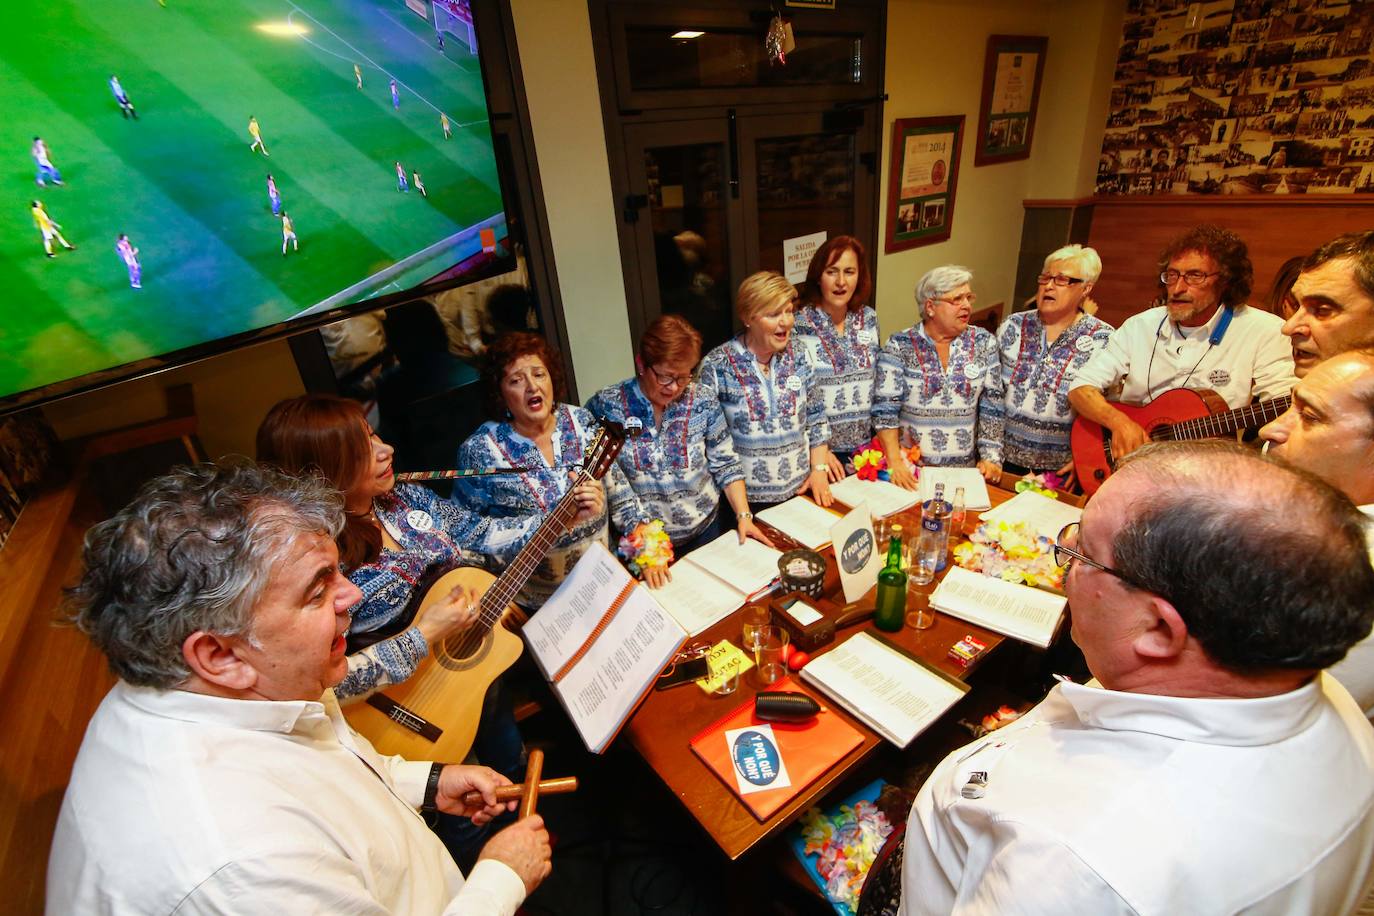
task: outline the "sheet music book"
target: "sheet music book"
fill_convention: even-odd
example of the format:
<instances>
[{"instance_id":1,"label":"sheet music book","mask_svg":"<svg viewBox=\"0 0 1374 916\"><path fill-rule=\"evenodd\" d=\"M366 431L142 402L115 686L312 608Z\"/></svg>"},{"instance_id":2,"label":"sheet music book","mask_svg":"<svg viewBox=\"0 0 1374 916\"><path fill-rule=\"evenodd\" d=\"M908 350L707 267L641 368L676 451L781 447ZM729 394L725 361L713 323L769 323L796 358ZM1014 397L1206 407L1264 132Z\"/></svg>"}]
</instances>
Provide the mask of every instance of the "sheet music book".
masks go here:
<instances>
[{"instance_id":1,"label":"sheet music book","mask_svg":"<svg viewBox=\"0 0 1374 916\"><path fill-rule=\"evenodd\" d=\"M754 702L752 698L692 738L689 745L697 755L760 821L764 821L861 744L863 735L837 714L825 707L813 720L797 723L763 722L754 716ZM769 687L768 691L796 690L788 677Z\"/></svg>"},{"instance_id":2,"label":"sheet music book","mask_svg":"<svg viewBox=\"0 0 1374 916\"><path fill-rule=\"evenodd\" d=\"M751 595L768 586L778 575L778 561L782 552L751 539L739 544L737 532L732 530L678 560L670 567L671 581L651 592L656 599L690 636L696 636L746 603Z\"/></svg>"},{"instance_id":3,"label":"sheet music book","mask_svg":"<svg viewBox=\"0 0 1374 916\"><path fill-rule=\"evenodd\" d=\"M1016 639L1044 648L1048 647L1062 618L1067 601L1065 597L1042 590L989 577L955 566L947 571L944 578L929 598L931 606L964 620Z\"/></svg>"},{"instance_id":4,"label":"sheet music book","mask_svg":"<svg viewBox=\"0 0 1374 916\"><path fill-rule=\"evenodd\" d=\"M642 584L638 583L602 543L590 546L547 602L529 620L521 631L532 655L590 751L602 753L654 684L656 677L686 641L687 633Z\"/></svg>"},{"instance_id":5,"label":"sheet music book","mask_svg":"<svg viewBox=\"0 0 1374 916\"><path fill-rule=\"evenodd\" d=\"M940 482L944 484L945 499L952 501L956 488L963 487L965 492L965 508L969 511L982 511L990 508L990 499L985 479L977 468L944 467L921 466L919 484L920 502L933 498L935 485Z\"/></svg>"},{"instance_id":6,"label":"sheet music book","mask_svg":"<svg viewBox=\"0 0 1374 916\"><path fill-rule=\"evenodd\" d=\"M801 679L815 686L897 747L904 748L918 735L937 720L969 691L969 686L936 670L866 631L860 631L834 648L808 663L801 671Z\"/></svg>"},{"instance_id":7,"label":"sheet music book","mask_svg":"<svg viewBox=\"0 0 1374 916\"><path fill-rule=\"evenodd\" d=\"M888 481L876 480L872 481L862 480L852 475L831 485L831 494L838 500L851 508L863 503L867 503L874 517L882 518L902 511L916 505L919 500L919 492L906 490Z\"/></svg>"},{"instance_id":8,"label":"sheet music book","mask_svg":"<svg viewBox=\"0 0 1374 916\"><path fill-rule=\"evenodd\" d=\"M999 521L1011 524L1023 522L1038 534L1053 540L1066 525L1081 521L1082 509L1032 491L1024 491L993 509L982 514L981 521Z\"/></svg>"},{"instance_id":9,"label":"sheet music book","mask_svg":"<svg viewBox=\"0 0 1374 916\"><path fill-rule=\"evenodd\" d=\"M839 517L836 513L821 507L806 497L798 496L760 512L758 518L766 522L812 550L819 550L831 543L831 529Z\"/></svg>"}]
</instances>

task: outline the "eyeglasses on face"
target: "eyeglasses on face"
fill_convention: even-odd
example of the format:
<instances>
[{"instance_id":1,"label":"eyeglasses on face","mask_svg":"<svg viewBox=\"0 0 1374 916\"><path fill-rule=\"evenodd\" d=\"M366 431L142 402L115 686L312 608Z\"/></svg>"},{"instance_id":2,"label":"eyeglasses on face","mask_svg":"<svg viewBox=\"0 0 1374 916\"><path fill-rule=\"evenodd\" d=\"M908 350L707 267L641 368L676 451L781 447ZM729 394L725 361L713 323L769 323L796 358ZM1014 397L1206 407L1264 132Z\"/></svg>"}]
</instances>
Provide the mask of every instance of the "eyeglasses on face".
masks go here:
<instances>
[{"instance_id":1,"label":"eyeglasses on face","mask_svg":"<svg viewBox=\"0 0 1374 916\"><path fill-rule=\"evenodd\" d=\"M1062 288L1083 283L1086 281L1082 278L1077 278L1064 275L1053 275L1041 273L1037 278L1038 285L1044 285L1051 283L1055 286Z\"/></svg>"},{"instance_id":2,"label":"eyeglasses on face","mask_svg":"<svg viewBox=\"0 0 1374 916\"><path fill-rule=\"evenodd\" d=\"M1138 589L1165 597L1155 589L1151 588L1127 575L1090 558L1075 548L1079 542L1080 523L1070 523L1062 528L1056 538L1053 547L1054 560L1057 565L1067 568L1074 561L1081 562L1095 569L1109 574Z\"/></svg>"},{"instance_id":3,"label":"eyeglasses on face","mask_svg":"<svg viewBox=\"0 0 1374 916\"><path fill-rule=\"evenodd\" d=\"M1171 269L1167 269L1160 274L1160 280L1167 286L1173 286L1181 277L1189 287L1197 287L1203 285L1208 279L1217 276L1220 272L1206 272L1198 270L1191 270L1183 272Z\"/></svg>"},{"instance_id":4,"label":"eyeglasses on face","mask_svg":"<svg viewBox=\"0 0 1374 916\"><path fill-rule=\"evenodd\" d=\"M690 373L683 375L674 375L660 372L654 366L650 365L649 370L659 385L663 387L684 387L692 381L693 375Z\"/></svg>"},{"instance_id":5,"label":"eyeglasses on face","mask_svg":"<svg viewBox=\"0 0 1374 916\"><path fill-rule=\"evenodd\" d=\"M941 302L953 305L967 304L971 306L976 302L976 295L970 292L956 297L936 297L933 301Z\"/></svg>"}]
</instances>

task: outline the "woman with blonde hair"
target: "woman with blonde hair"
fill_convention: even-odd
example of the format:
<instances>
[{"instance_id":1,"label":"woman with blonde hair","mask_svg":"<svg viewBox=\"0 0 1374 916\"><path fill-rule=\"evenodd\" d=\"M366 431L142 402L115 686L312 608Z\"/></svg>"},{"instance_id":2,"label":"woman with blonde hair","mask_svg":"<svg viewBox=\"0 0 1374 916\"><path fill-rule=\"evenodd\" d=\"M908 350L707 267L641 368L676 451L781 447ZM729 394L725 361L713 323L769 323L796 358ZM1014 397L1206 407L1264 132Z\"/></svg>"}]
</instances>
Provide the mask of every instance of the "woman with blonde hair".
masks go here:
<instances>
[{"instance_id":1,"label":"woman with blonde hair","mask_svg":"<svg viewBox=\"0 0 1374 916\"><path fill-rule=\"evenodd\" d=\"M736 311L745 331L713 350L702 363L702 384L718 396L742 465L751 506L768 506L788 500L794 495L808 492L824 507L833 503L828 484L831 455L828 445L830 431L816 371L792 335L798 294L792 284L775 271L760 271L743 280L736 297ZM739 517L752 520L748 510Z\"/></svg>"}]
</instances>

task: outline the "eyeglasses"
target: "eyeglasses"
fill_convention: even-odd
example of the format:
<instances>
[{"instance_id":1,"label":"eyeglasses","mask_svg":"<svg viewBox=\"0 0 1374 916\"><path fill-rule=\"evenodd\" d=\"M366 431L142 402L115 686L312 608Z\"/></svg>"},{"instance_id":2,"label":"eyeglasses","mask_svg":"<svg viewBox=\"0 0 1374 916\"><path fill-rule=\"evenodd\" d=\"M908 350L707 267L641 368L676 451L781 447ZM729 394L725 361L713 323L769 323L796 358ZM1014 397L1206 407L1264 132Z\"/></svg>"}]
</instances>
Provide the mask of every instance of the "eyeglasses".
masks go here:
<instances>
[{"instance_id":1,"label":"eyeglasses","mask_svg":"<svg viewBox=\"0 0 1374 916\"><path fill-rule=\"evenodd\" d=\"M651 365L647 367L659 385L663 387L675 386L681 388L686 386L692 381L693 375L690 373L683 375L674 375L661 373Z\"/></svg>"},{"instance_id":2,"label":"eyeglasses","mask_svg":"<svg viewBox=\"0 0 1374 916\"><path fill-rule=\"evenodd\" d=\"M971 306L976 302L976 295L972 293L966 293L954 298L942 297L936 297L933 301L942 302L954 305L967 304Z\"/></svg>"},{"instance_id":3,"label":"eyeglasses","mask_svg":"<svg viewBox=\"0 0 1374 916\"><path fill-rule=\"evenodd\" d=\"M1205 272L1198 270L1191 270L1184 272L1171 269L1163 271L1160 275L1160 280L1167 286L1173 286L1181 277L1189 287L1199 287L1210 278L1218 275L1219 272Z\"/></svg>"},{"instance_id":4,"label":"eyeglasses","mask_svg":"<svg viewBox=\"0 0 1374 916\"><path fill-rule=\"evenodd\" d=\"M1080 523L1070 523L1062 528L1056 538L1053 547L1054 562L1058 565L1066 568L1075 560L1083 563L1093 568L1109 574L1138 589L1156 594L1161 594L1155 589L1149 587L1129 576L1088 557L1072 546L1078 544Z\"/></svg>"},{"instance_id":5,"label":"eyeglasses","mask_svg":"<svg viewBox=\"0 0 1374 916\"><path fill-rule=\"evenodd\" d=\"M1040 274L1037 278L1038 285L1044 285L1051 282L1054 286L1062 288L1086 282L1083 278L1077 278L1064 275L1058 275Z\"/></svg>"}]
</instances>

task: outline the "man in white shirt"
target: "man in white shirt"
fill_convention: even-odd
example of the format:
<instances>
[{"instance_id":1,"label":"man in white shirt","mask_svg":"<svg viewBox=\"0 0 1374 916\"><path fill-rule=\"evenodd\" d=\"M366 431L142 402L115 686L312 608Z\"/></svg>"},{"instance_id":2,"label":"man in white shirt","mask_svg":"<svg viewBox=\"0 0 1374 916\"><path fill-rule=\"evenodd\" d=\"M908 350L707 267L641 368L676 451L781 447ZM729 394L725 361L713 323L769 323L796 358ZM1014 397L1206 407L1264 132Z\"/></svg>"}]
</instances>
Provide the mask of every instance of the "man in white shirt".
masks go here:
<instances>
[{"instance_id":1,"label":"man in white shirt","mask_svg":"<svg viewBox=\"0 0 1374 916\"><path fill-rule=\"evenodd\" d=\"M1322 246L1306 258L1291 291L1298 308L1282 327L1283 333L1290 336L1296 376L1302 378L1321 361L1345 350L1374 346L1374 230L1344 234Z\"/></svg>"},{"instance_id":2,"label":"man in white shirt","mask_svg":"<svg viewBox=\"0 0 1374 916\"><path fill-rule=\"evenodd\" d=\"M1160 256L1161 304L1128 318L1086 365L1075 372L1068 398L1078 414L1110 430L1112 455L1118 459L1149 441L1144 428L1109 403L1106 394L1120 386L1119 402L1146 404L1164 392L1177 388L1209 389L1218 393L1232 409L1248 404L1255 395L1266 400L1289 392L1294 380L1291 352L1281 333L1283 322L1278 316L1247 306L1254 271L1244 242L1230 230L1202 224L1171 242Z\"/></svg>"},{"instance_id":3,"label":"man in white shirt","mask_svg":"<svg viewBox=\"0 0 1374 916\"><path fill-rule=\"evenodd\" d=\"M1369 516L1374 519L1374 350L1358 350L1336 355L1313 368L1295 385L1291 409L1259 431L1268 452L1316 475L1343 492ZM1369 634L1329 671L1347 688L1369 718L1374 719L1374 634ZM1370 559L1374 563L1374 521L1368 528Z\"/></svg>"},{"instance_id":4,"label":"man in white shirt","mask_svg":"<svg viewBox=\"0 0 1374 916\"><path fill-rule=\"evenodd\" d=\"M1318 479L1228 442L1153 444L1125 462L1089 502L1080 523L1061 532L1057 554L1070 565L1066 587L1072 610L1072 634L1096 680L1088 686L1062 682L1027 716L944 759L919 791L907 825L903 866L903 913L1016 914L1351 913L1374 881L1374 730L1339 683L1321 670L1340 658L1374 621L1374 571L1365 560L1362 516L1341 493Z\"/></svg>"},{"instance_id":5,"label":"man in white shirt","mask_svg":"<svg viewBox=\"0 0 1374 916\"><path fill-rule=\"evenodd\" d=\"M550 871L549 838L538 815L521 820L490 839L467 879L416 809L432 807L484 823L509 806L496 804L494 789L508 780L486 767L434 765L381 756L345 723L331 689L347 672L344 636L359 592L340 572L334 538L344 523L341 497L320 479L300 480L244 463L182 469L147 485L127 508L87 533L83 577L71 596L76 622L104 652L119 679L90 722L59 815L47 874L48 913L414 913L511 914ZM461 797L479 790L485 803L466 806Z\"/></svg>"}]
</instances>

